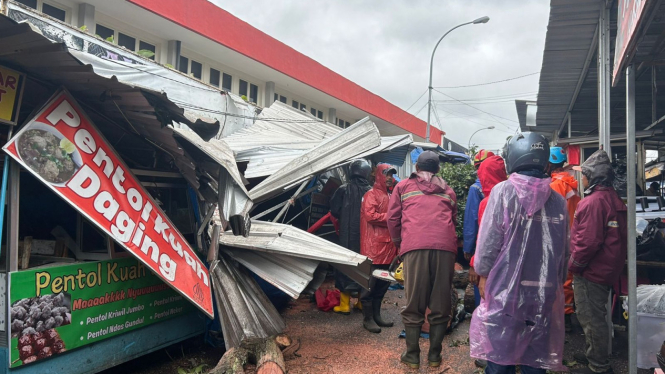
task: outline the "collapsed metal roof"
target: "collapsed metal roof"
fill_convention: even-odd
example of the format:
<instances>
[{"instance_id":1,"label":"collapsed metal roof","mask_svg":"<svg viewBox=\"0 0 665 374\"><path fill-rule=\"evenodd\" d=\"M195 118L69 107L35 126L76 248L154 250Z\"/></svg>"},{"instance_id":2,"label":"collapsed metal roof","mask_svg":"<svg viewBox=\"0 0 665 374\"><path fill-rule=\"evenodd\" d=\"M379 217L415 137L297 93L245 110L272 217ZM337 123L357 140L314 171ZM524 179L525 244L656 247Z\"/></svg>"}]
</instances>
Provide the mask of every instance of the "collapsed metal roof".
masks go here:
<instances>
[{"instance_id":1,"label":"collapsed metal roof","mask_svg":"<svg viewBox=\"0 0 665 374\"><path fill-rule=\"evenodd\" d=\"M315 147L298 157L292 160L249 191L250 197L255 202L259 202L281 193L286 189L314 175L341 164L365 152L377 147L382 143L378 130L372 121L366 117L338 134L325 140Z\"/></svg>"},{"instance_id":2,"label":"collapsed metal roof","mask_svg":"<svg viewBox=\"0 0 665 374\"><path fill-rule=\"evenodd\" d=\"M292 268L275 273L271 272L276 270L274 263L285 256L311 260L318 262L327 262L336 267L357 282L367 288L369 283L371 261L366 257L312 234L289 225L253 220L249 237L234 236L229 232L222 232L219 237L219 244L225 247L231 247L239 249L262 252L262 257L271 259L268 263L262 264L258 262L252 264L261 268L260 272L269 276L265 280L284 290L288 294L299 294L304 287L299 288L295 286L287 287L279 284L278 280L292 272ZM295 263L291 265L301 268L295 273L308 273L313 263ZM308 278L300 276L304 279Z\"/></svg>"},{"instance_id":3,"label":"collapsed metal roof","mask_svg":"<svg viewBox=\"0 0 665 374\"><path fill-rule=\"evenodd\" d=\"M262 110L254 123L236 131L223 139L235 153L237 162L248 162L245 172L245 178L265 177L275 172L306 151L315 147L324 140L341 132L341 128L321 120L307 113L276 101L269 107Z\"/></svg>"}]
</instances>

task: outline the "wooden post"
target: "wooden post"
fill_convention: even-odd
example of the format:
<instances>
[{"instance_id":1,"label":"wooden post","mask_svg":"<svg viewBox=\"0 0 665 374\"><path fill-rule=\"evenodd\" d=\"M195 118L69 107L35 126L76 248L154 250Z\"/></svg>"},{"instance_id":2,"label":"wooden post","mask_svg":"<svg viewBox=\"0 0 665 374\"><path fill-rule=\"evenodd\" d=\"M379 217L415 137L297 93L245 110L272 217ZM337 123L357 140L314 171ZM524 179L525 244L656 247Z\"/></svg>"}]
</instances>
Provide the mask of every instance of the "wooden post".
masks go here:
<instances>
[{"instance_id":1,"label":"wooden post","mask_svg":"<svg viewBox=\"0 0 665 374\"><path fill-rule=\"evenodd\" d=\"M29 267L30 253L31 255L32 239L34 239L30 236L26 236L24 239L22 249L18 252L20 252L19 263L19 268L23 269L27 269Z\"/></svg>"}]
</instances>

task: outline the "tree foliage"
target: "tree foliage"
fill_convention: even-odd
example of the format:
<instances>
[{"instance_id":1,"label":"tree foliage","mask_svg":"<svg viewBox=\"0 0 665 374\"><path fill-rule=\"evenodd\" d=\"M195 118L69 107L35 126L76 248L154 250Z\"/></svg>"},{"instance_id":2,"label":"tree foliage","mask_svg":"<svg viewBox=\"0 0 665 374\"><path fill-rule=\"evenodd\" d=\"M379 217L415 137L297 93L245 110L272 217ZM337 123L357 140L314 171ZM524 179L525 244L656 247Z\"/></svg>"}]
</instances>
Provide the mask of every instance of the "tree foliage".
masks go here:
<instances>
[{"instance_id":1,"label":"tree foliage","mask_svg":"<svg viewBox=\"0 0 665 374\"><path fill-rule=\"evenodd\" d=\"M457 164L445 163L441 165L441 169L438 175L442 177L454 191L457 197L458 215L456 225L456 232L458 237L461 238L463 225L465 206L470 186L476 181L477 177L476 170L472 164Z\"/></svg>"}]
</instances>

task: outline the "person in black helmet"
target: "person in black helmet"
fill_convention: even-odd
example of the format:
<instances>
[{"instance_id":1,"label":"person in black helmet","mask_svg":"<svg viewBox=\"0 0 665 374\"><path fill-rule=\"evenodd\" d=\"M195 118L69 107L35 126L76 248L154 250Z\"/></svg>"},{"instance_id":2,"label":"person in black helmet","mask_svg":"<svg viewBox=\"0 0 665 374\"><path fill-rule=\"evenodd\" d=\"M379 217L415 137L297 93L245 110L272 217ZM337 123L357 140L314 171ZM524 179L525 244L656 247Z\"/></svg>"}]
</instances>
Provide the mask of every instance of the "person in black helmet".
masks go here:
<instances>
[{"instance_id":1,"label":"person in black helmet","mask_svg":"<svg viewBox=\"0 0 665 374\"><path fill-rule=\"evenodd\" d=\"M361 247L361 238L360 234L361 220L360 216L363 196L372 188L368 180L373 169L367 160L362 159L352 160L349 169L350 181L339 187L333 195L330 201L330 212L335 218L339 220L339 234L340 245L359 254ZM344 274L336 270L335 275L336 288L340 289L340 305L334 308L334 312L344 314L349 314L351 309L350 304L350 297L352 293L359 293L361 290L361 286L354 282Z\"/></svg>"},{"instance_id":2,"label":"person in black helmet","mask_svg":"<svg viewBox=\"0 0 665 374\"><path fill-rule=\"evenodd\" d=\"M509 179L494 186L481 222L474 264L475 270L480 277L478 288L482 299L472 318L470 329L470 353L472 357L488 361L485 374L514 373L516 364L520 366L522 374L545 374L547 370L566 371L563 365L564 325L564 302L563 285L566 279L569 242L569 229L565 199L550 188L551 179L544 171L548 165L550 153L548 142L543 136L527 132L512 137L506 146L504 156Z\"/></svg>"}]
</instances>

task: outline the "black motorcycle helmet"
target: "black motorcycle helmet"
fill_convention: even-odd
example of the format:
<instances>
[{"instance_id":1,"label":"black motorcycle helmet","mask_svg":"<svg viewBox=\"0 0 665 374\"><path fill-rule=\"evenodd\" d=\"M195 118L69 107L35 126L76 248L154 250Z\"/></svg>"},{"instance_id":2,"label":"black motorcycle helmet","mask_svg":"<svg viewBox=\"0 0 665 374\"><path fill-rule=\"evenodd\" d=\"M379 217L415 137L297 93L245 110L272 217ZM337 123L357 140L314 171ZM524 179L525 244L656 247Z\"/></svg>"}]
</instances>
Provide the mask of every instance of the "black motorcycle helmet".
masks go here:
<instances>
[{"instance_id":1,"label":"black motorcycle helmet","mask_svg":"<svg viewBox=\"0 0 665 374\"><path fill-rule=\"evenodd\" d=\"M504 149L504 157L506 165L506 169L508 174L526 170L535 170L544 171L548 165L549 161L550 151L549 143L545 137L539 134L531 132L524 132L509 139Z\"/></svg>"},{"instance_id":2,"label":"black motorcycle helmet","mask_svg":"<svg viewBox=\"0 0 665 374\"><path fill-rule=\"evenodd\" d=\"M363 159L357 159L352 161L351 162L349 168L351 177L357 176L368 180L372 172L372 168L370 164L367 160Z\"/></svg>"}]
</instances>

